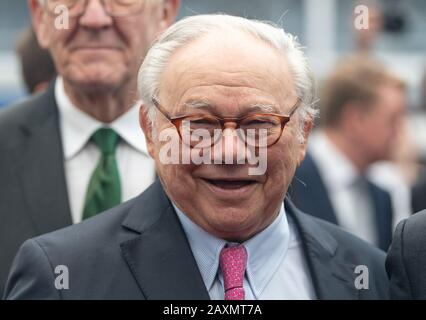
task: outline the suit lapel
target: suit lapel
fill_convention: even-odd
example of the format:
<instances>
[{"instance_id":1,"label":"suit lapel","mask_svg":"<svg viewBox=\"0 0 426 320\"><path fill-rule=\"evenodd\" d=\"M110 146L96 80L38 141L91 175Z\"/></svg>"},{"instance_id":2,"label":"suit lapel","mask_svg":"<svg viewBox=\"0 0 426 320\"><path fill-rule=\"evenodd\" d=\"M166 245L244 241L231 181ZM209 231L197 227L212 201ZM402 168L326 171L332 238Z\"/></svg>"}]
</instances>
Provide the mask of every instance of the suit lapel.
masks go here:
<instances>
[{"instance_id":1,"label":"suit lapel","mask_svg":"<svg viewBox=\"0 0 426 320\"><path fill-rule=\"evenodd\" d=\"M11 152L18 178L23 190L23 196L38 234L49 232L72 224L64 172L62 147L59 128L58 112L54 95L54 85L52 84L46 93L40 96L35 104L29 107L34 107L33 118L27 120L21 128L23 139Z\"/></svg>"},{"instance_id":2,"label":"suit lapel","mask_svg":"<svg viewBox=\"0 0 426 320\"><path fill-rule=\"evenodd\" d=\"M291 202L285 200L286 211L294 220L299 233L316 293L318 299L359 299L358 291L355 287L354 283L356 275L354 272L355 266L346 260L338 250L338 244L334 237L329 233L319 224L315 222L315 220L299 211Z\"/></svg>"},{"instance_id":3,"label":"suit lapel","mask_svg":"<svg viewBox=\"0 0 426 320\"><path fill-rule=\"evenodd\" d=\"M176 214L164 192L159 181L156 181L153 186L144 193L131 210L123 225L126 228L136 232L135 237L122 243L121 248L124 257L143 294L147 299L156 300L162 299L179 300L183 299L202 300L210 299L207 291L186 237Z\"/></svg>"}]
</instances>

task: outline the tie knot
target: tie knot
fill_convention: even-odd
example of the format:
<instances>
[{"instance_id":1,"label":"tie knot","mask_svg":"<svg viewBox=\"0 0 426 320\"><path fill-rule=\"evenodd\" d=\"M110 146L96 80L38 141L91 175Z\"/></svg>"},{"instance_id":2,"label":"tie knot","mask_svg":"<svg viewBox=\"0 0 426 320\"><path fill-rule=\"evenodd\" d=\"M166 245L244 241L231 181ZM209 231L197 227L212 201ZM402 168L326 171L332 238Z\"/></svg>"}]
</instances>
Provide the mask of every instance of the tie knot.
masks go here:
<instances>
[{"instance_id":1,"label":"tie knot","mask_svg":"<svg viewBox=\"0 0 426 320\"><path fill-rule=\"evenodd\" d=\"M227 300L244 300L244 292L243 285L244 277L247 261L247 253L245 248L242 244L237 246L225 247L221 250L219 262L222 271L224 280L225 298Z\"/></svg>"},{"instance_id":2,"label":"tie knot","mask_svg":"<svg viewBox=\"0 0 426 320\"><path fill-rule=\"evenodd\" d=\"M359 175L352 181L352 185L357 188L361 189L365 189L369 186L370 182L368 178L367 177L363 175Z\"/></svg>"},{"instance_id":3,"label":"tie knot","mask_svg":"<svg viewBox=\"0 0 426 320\"><path fill-rule=\"evenodd\" d=\"M103 128L98 130L94 133L92 137L92 141L96 144L103 154L114 154L117 146L118 145L119 137L117 133L112 129L107 128Z\"/></svg>"}]
</instances>

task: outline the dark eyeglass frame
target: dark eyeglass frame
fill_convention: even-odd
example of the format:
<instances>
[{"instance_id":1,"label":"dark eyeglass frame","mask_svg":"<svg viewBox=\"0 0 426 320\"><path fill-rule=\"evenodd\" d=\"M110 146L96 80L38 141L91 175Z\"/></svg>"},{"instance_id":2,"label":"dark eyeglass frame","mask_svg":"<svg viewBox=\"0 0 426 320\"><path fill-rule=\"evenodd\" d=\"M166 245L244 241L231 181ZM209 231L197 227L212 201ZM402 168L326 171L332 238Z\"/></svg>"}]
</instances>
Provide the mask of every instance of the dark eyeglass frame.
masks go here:
<instances>
[{"instance_id":1,"label":"dark eyeglass frame","mask_svg":"<svg viewBox=\"0 0 426 320\"><path fill-rule=\"evenodd\" d=\"M114 13L109 10L111 10L108 5L111 1L118 1L116 0L100 0L101 3L105 11L109 16L114 17L123 17L135 15L140 14L145 9L146 0L139 0L139 5L136 9L131 12L120 14ZM52 1L55 2L65 2L63 3L51 4L51 6L48 4L53 2L50 0L43 0L42 5L49 14L56 16L55 9L58 5L65 5L66 7L65 1ZM84 5L83 5L81 10L75 13L71 14L71 8L69 8L69 18L73 18L82 16L86 10L89 0L75 0L74 5L79 2L84 1Z\"/></svg>"},{"instance_id":2,"label":"dark eyeglass frame","mask_svg":"<svg viewBox=\"0 0 426 320\"><path fill-rule=\"evenodd\" d=\"M181 140L183 141L181 130L181 125L183 121L187 118L191 117L198 116L205 118L209 118L216 119L220 123L222 132L223 132L225 124L231 122L236 124L235 129L239 129L242 121L248 118L259 116L273 116L279 119L280 125L280 134L278 135L276 140L266 146L270 147L277 143L280 139L284 130L285 126L291 119L294 114L300 105L300 99L298 98L296 102L287 115L278 114L274 113L255 113L251 114L241 117L237 118L229 117L221 118L216 116L210 115L199 114L185 115L176 117L172 117L159 102L157 98L154 95L151 100L156 108L176 129L178 133ZM213 145L217 142L215 141L211 144Z\"/></svg>"}]
</instances>

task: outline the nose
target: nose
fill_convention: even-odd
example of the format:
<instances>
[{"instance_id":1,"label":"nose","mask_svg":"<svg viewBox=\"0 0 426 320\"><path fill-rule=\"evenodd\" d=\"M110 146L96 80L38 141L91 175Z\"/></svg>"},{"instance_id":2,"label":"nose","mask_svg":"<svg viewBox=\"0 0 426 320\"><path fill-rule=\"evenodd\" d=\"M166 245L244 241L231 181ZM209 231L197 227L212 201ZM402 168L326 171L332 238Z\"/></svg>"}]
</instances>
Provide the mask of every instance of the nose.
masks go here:
<instances>
[{"instance_id":1,"label":"nose","mask_svg":"<svg viewBox=\"0 0 426 320\"><path fill-rule=\"evenodd\" d=\"M91 29L102 29L110 26L113 22L113 18L107 13L104 5L102 0L88 0L87 5L84 12L79 21L80 25L86 28Z\"/></svg>"},{"instance_id":2,"label":"nose","mask_svg":"<svg viewBox=\"0 0 426 320\"><path fill-rule=\"evenodd\" d=\"M237 132L240 129L230 128L225 128L223 131L221 140L217 142L214 152L214 157L215 163L221 162L223 164L245 164L248 151L243 140L239 136ZM218 161L220 157L221 161Z\"/></svg>"}]
</instances>

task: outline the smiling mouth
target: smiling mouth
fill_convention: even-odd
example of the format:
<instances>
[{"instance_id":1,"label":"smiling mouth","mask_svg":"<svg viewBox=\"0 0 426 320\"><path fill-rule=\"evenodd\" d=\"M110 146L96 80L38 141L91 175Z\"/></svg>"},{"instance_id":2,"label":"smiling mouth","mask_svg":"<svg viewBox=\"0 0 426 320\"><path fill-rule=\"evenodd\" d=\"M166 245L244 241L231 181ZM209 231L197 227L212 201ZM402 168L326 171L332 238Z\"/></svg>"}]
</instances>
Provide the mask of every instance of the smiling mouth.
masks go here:
<instances>
[{"instance_id":1,"label":"smiling mouth","mask_svg":"<svg viewBox=\"0 0 426 320\"><path fill-rule=\"evenodd\" d=\"M96 46L92 47L88 46L89 47L77 47L72 50L77 51L81 51L88 50L86 51L103 50L120 50L116 47L104 46Z\"/></svg>"},{"instance_id":2,"label":"smiling mouth","mask_svg":"<svg viewBox=\"0 0 426 320\"><path fill-rule=\"evenodd\" d=\"M243 188L249 186L253 185L257 182L256 181L248 180L219 180L203 179L204 181L213 186L217 188L228 190L235 190Z\"/></svg>"}]
</instances>

